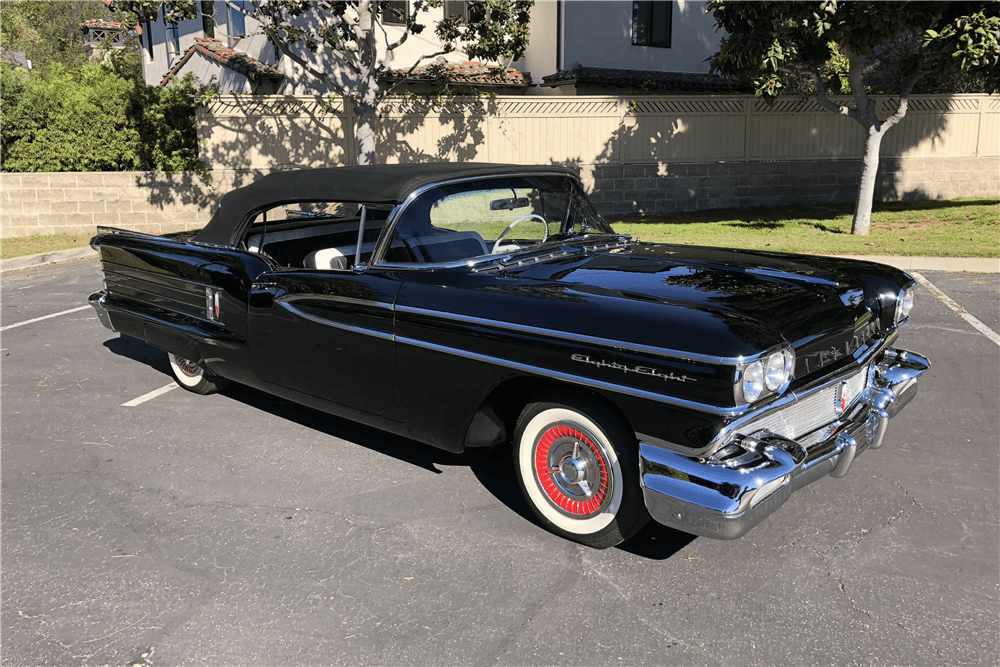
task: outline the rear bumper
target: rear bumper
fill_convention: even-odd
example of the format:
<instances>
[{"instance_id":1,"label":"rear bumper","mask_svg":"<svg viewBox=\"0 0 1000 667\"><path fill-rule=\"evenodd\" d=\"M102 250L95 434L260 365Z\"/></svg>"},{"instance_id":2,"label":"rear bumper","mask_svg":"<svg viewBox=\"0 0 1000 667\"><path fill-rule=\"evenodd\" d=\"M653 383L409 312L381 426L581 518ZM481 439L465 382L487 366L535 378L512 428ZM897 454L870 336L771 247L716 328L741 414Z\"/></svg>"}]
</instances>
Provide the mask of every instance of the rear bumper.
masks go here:
<instances>
[{"instance_id":1,"label":"rear bumper","mask_svg":"<svg viewBox=\"0 0 1000 667\"><path fill-rule=\"evenodd\" d=\"M94 308L101 324L106 328L112 331L116 331L112 325L109 313L104 303L107 295L103 290L92 294L89 298L89 302Z\"/></svg>"},{"instance_id":2,"label":"rear bumper","mask_svg":"<svg viewBox=\"0 0 1000 667\"><path fill-rule=\"evenodd\" d=\"M830 434L807 447L768 431L736 435L734 441L744 454L731 462L690 456L645 442L640 442L640 476L646 505L656 522L690 533L720 539L734 539L743 535L779 508L795 491L827 475L844 477L857 456L868 448L877 449L882 445L889 421L916 395L917 377L931 366L925 358L905 351L888 349L862 393L837 422L822 427Z\"/></svg>"}]
</instances>

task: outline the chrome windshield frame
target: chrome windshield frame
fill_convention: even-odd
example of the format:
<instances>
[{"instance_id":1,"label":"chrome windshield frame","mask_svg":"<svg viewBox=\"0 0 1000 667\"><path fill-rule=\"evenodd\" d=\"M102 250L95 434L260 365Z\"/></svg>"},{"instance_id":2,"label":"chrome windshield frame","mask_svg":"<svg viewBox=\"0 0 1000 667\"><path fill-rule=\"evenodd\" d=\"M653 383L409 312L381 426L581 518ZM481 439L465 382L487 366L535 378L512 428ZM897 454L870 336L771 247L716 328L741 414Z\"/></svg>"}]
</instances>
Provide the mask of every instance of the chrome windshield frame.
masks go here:
<instances>
[{"instance_id":1,"label":"chrome windshield frame","mask_svg":"<svg viewBox=\"0 0 1000 667\"><path fill-rule=\"evenodd\" d=\"M454 268L469 266L501 259L510 255L499 255L456 261L432 263L382 263L382 258L387 250L398 223L408 207L420 196L429 190L448 185L479 181L485 181L508 178L557 176L571 179L580 192L583 193L583 184L578 176L559 171L547 172L534 172L530 174L503 171L494 174L447 180L424 185L410 193L405 200L393 209L373 252L369 266L374 269L431 269ZM600 213L587 198L591 211L611 230L610 226Z\"/></svg>"}]
</instances>

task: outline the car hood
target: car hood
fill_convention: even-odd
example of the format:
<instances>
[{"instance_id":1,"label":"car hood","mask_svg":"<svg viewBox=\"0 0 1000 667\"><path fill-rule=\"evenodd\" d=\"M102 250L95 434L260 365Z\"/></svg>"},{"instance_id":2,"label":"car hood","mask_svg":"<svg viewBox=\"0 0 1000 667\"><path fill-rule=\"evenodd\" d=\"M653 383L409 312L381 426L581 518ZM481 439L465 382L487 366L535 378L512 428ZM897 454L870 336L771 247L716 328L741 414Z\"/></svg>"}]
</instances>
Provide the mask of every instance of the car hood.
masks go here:
<instances>
[{"instance_id":1,"label":"car hood","mask_svg":"<svg viewBox=\"0 0 1000 667\"><path fill-rule=\"evenodd\" d=\"M751 356L783 342L792 344L802 362L795 375L801 376L857 349L867 340L885 333L879 320L880 305L865 272L885 277L878 265L819 257L659 244L634 244L605 251L573 252L506 270L508 276L558 285L578 293L644 305L646 310L658 311L668 321L656 329L656 341L640 341L676 350L716 356ZM711 320L713 327L688 327L694 312L700 321ZM833 359L811 359L820 351L828 351L834 347ZM725 346L719 348L719 329L724 330ZM639 332L627 332L629 338L643 335Z\"/></svg>"}]
</instances>

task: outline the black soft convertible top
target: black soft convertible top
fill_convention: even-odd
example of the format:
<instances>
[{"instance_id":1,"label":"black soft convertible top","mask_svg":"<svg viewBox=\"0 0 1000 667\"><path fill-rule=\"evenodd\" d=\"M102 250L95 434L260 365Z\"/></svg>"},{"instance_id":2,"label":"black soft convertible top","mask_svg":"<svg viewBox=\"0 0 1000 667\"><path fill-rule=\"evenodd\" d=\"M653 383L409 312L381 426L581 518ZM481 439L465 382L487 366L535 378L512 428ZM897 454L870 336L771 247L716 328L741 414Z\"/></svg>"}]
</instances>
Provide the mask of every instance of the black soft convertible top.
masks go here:
<instances>
[{"instance_id":1,"label":"black soft convertible top","mask_svg":"<svg viewBox=\"0 0 1000 667\"><path fill-rule=\"evenodd\" d=\"M310 201L347 202L394 205L403 202L409 194L423 186L451 180L483 176L546 173L563 173L576 176L572 170L557 166L535 166L482 163L432 163L420 164L352 166L276 172L267 175L246 186L233 190L222 197L218 208L209 222L193 239L199 242L230 246L235 245L250 214L281 204Z\"/></svg>"}]
</instances>

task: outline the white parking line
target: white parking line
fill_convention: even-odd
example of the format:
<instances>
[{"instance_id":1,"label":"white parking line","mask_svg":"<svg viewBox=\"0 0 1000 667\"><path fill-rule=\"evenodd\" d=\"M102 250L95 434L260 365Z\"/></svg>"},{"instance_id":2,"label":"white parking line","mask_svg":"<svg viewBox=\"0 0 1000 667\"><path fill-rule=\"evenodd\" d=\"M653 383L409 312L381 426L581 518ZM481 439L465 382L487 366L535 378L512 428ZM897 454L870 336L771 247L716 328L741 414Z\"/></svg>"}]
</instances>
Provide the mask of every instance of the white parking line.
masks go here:
<instances>
[{"instance_id":1,"label":"white parking line","mask_svg":"<svg viewBox=\"0 0 1000 667\"><path fill-rule=\"evenodd\" d=\"M941 301L962 318L996 344L1000 347L1000 335L969 313L962 307L920 274L910 270L910 275L919 283L926 288L931 291L933 295Z\"/></svg>"},{"instance_id":2,"label":"white parking line","mask_svg":"<svg viewBox=\"0 0 1000 667\"><path fill-rule=\"evenodd\" d=\"M171 382L170 384L155 390L122 404L122 407L134 407L179 387L179 385L175 382Z\"/></svg>"},{"instance_id":3,"label":"white parking line","mask_svg":"<svg viewBox=\"0 0 1000 667\"><path fill-rule=\"evenodd\" d=\"M88 309L92 306L87 305L68 310L59 312L44 316L8 325L0 327L0 331L6 330L44 320Z\"/></svg>"}]
</instances>

